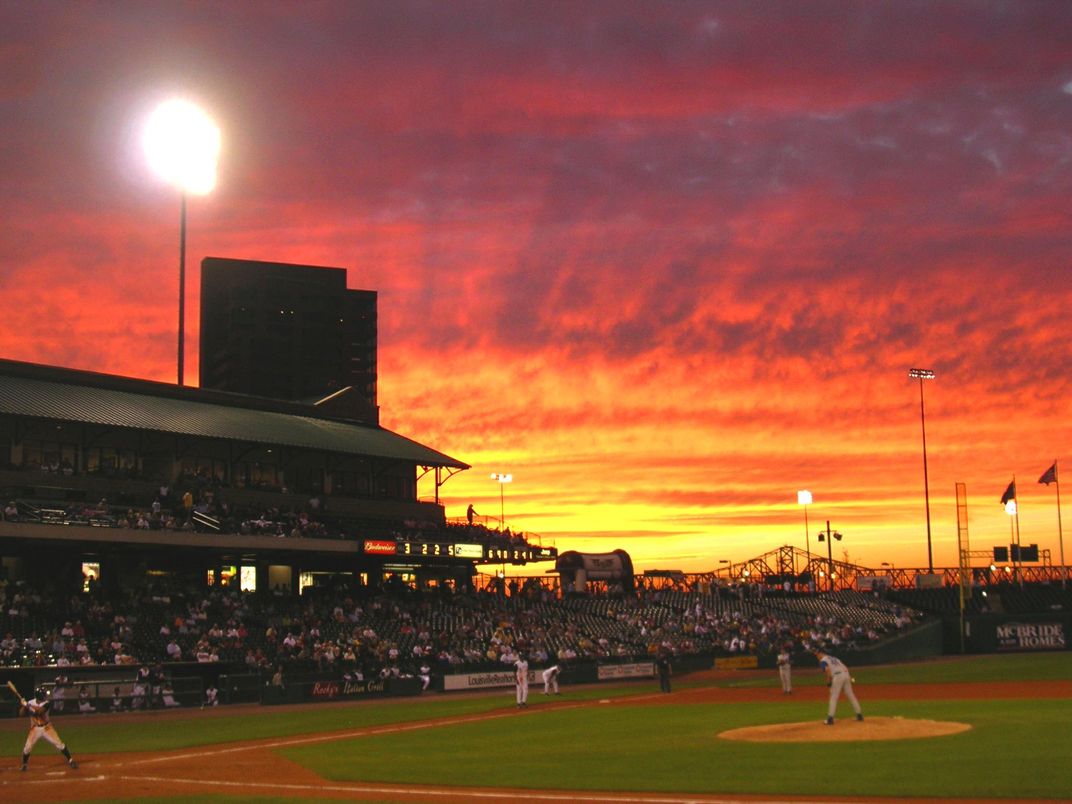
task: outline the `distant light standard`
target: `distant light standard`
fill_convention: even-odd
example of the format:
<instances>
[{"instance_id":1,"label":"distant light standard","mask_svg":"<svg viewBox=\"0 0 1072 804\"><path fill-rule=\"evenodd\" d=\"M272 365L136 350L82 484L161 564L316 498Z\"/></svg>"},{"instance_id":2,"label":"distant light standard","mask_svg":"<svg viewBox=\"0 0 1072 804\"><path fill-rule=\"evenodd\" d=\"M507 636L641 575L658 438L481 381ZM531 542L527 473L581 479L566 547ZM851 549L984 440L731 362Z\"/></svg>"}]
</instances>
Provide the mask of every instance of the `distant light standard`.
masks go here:
<instances>
[{"instance_id":1,"label":"distant light standard","mask_svg":"<svg viewBox=\"0 0 1072 804\"><path fill-rule=\"evenodd\" d=\"M491 473L491 479L496 480L500 485L500 530L505 530L504 503L504 490L505 484L512 482L512 474Z\"/></svg>"},{"instance_id":2,"label":"distant light standard","mask_svg":"<svg viewBox=\"0 0 1072 804\"><path fill-rule=\"evenodd\" d=\"M177 385L184 385L184 347L186 216L187 194L202 195L209 193L215 186L217 165L220 148L220 131L206 113L192 103L182 100L169 100L157 107L150 117L144 133L144 148L150 165L160 178L179 189L181 197L180 222L179 287Z\"/></svg>"},{"instance_id":3,"label":"distant light standard","mask_svg":"<svg viewBox=\"0 0 1072 804\"><path fill-rule=\"evenodd\" d=\"M810 537L808 521L808 511L807 506L813 502L812 493L808 490L800 490L797 492L798 504L804 507L806 546L807 563L805 567L806 574L810 568Z\"/></svg>"},{"instance_id":4,"label":"distant light standard","mask_svg":"<svg viewBox=\"0 0 1072 804\"><path fill-rule=\"evenodd\" d=\"M832 553L832 540L842 541L843 535L836 531L831 531L830 521L826 520L826 530L819 533L818 538L820 542L826 540L828 548L828 561L829 591L834 592L834 584L835 574L833 570Z\"/></svg>"},{"instance_id":5,"label":"distant light standard","mask_svg":"<svg viewBox=\"0 0 1072 804\"><path fill-rule=\"evenodd\" d=\"M935 371L927 369L911 368L908 373L908 377L919 380L920 396L921 422L925 492L925 503L927 535L928 572L933 575L932 539L929 505L929 487L926 444L924 396L923 388L925 379L935 379Z\"/></svg>"},{"instance_id":6,"label":"distant light standard","mask_svg":"<svg viewBox=\"0 0 1072 804\"><path fill-rule=\"evenodd\" d=\"M1016 483L1015 476L1007 488L1001 499L1005 511L1010 518L1010 550L1014 553L1011 557L1014 571L1018 577L1021 588L1023 587L1022 557L1019 526L1018 509L1018 501L1016 495Z\"/></svg>"}]
</instances>

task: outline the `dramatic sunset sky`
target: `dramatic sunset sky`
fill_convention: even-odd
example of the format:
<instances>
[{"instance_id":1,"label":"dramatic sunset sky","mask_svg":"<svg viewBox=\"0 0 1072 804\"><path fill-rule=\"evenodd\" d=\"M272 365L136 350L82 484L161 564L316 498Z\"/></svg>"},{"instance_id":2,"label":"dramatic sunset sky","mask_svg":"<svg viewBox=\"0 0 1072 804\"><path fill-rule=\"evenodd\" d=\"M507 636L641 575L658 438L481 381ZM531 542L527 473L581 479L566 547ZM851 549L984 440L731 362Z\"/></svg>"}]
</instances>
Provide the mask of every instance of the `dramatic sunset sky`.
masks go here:
<instances>
[{"instance_id":1,"label":"dramatic sunset sky","mask_svg":"<svg viewBox=\"0 0 1072 804\"><path fill-rule=\"evenodd\" d=\"M139 137L152 106L173 94L199 102L216 118L224 138L218 188L188 206L187 380L197 382L199 261L219 256L347 267L350 287L379 291L382 424L474 466L442 487L448 516L462 516L467 503L497 519L501 497L491 472L513 473L504 500L506 524L553 539L560 549L629 550L638 568L707 570L806 539L797 489L812 490L810 549L826 519L845 536L834 555L871 565L927 566L919 385L906 376L910 366L934 369L925 398L935 566L956 564L955 482L967 483L972 547L1009 543L1010 523L998 500L1015 474L1019 489L1021 539L1059 555L1056 489L1036 482L1056 458L1072 479L1069 316L1072 286L1072 2L1000 2L701 2L648 0L196 2L0 0L0 357L174 382L179 199L147 169Z\"/></svg>"}]
</instances>

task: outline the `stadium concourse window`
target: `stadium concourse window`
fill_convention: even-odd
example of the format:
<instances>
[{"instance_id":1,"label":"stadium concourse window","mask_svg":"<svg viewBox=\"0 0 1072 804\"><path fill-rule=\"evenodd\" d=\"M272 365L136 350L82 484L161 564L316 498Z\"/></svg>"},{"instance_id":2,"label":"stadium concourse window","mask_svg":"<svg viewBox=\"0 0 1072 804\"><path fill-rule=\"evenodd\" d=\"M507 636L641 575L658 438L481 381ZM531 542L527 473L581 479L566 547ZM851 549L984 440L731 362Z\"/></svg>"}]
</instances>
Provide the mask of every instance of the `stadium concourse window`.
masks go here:
<instances>
[{"instance_id":1,"label":"stadium concourse window","mask_svg":"<svg viewBox=\"0 0 1072 804\"><path fill-rule=\"evenodd\" d=\"M100 580L100 566L99 562L82 562L82 579L83 577L82 591L86 593L93 592Z\"/></svg>"},{"instance_id":2,"label":"stadium concourse window","mask_svg":"<svg viewBox=\"0 0 1072 804\"><path fill-rule=\"evenodd\" d=\"M280 487L278 466L274 463L258 461L254 462L240 462L235 467L235 486L240 487L258 489L275 489Z\"/></svg>"},{"instance_id":3,"label":"stadium concourse window","mask_svg":"<svg viewBox=\"0 0 1072 804\"><path fill-rule=\"evenodd\" d=\"M23 467L60 474L72 474L76 471L77 463L77 444L27 439L22 443Z\"/></svg>"},{"instance_id":4,"label":"stadium concourse window","mask_svg":"<svg viewBox=\"0 0 1072 804\"><path fill-rule=\"evenodd\" d=\"M118 449L109 447L91 447L86 449L84 454L86 471L90 473L98 473L113 476L133 473L137 464L137 456L133 450Z\"/></svg>"},{"instance_id":5,"label":"stadium concourse window","mask_svg":"<svg viewBox=\"0 0 1072 804\"><path fill-rule=\"evenodd\" d=\"M332 486L331 491L333 495L361 497L367 497L370 493L370 475L367 467L360 471L336 470L331 474Z\"/></svg>"},{"instance_id":6,"label":"stadium concourse window","mask_svg":"<svg viewBox=\"0 0 1072 804\"><path fill-rule=\"evenodd\" d=\"M227 461L207 456L187 456L182 459L181 466L181 473L185 479L191 479L200 478L221 484L226 484L227 478Z\"/></svg>"},{"instance_id":7,"label":"stadium concourse window","mask_svg":"<svg viewBox=\"0 0 1072 804\"><path fill-rule=\"evenodd\" d=\"M232 587L240 580L236 566L222 566L215 569L207 569L206 584L211 587L216 585L218 580L218 585L222 587Z\"/></svg>"},{"instance_id":8,"label":"stadium concourse window","mask_svg":"<svg viewBox=\"0 0 1072 804\"><path fill-rule=\"evenodd\" d=\"M314 588L321 588L329 589L340 579L345 580L348 585L354 574L350 572L343 572L339 573L331 572L299 572L299 595L304 594L306 589ZM361 576L367 579L366 575Z\"/></svg>"}]
</instances>

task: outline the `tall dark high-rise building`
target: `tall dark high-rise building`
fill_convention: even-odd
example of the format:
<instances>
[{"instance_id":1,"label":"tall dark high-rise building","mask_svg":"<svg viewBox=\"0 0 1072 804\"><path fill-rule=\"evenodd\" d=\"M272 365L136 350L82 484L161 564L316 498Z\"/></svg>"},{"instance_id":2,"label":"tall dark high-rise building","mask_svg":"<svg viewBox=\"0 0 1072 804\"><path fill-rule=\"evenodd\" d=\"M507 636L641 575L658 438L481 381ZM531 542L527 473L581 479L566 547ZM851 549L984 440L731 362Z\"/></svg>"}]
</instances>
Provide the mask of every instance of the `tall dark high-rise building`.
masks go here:
<instances>
[{"instance_id":1,"label":"tall dark high-rise building","mask_svg":"<svg viewBox=\"0 0 1072 804\"><path fill-rule=\"evenodd\" d=\"M343 404L350 418L377 421L377 292L346 289L346 269L210 257L201 262L200 386L206 388L287 400L322 399L349 386L353 388Z\"/></svg>"}]
</instances>

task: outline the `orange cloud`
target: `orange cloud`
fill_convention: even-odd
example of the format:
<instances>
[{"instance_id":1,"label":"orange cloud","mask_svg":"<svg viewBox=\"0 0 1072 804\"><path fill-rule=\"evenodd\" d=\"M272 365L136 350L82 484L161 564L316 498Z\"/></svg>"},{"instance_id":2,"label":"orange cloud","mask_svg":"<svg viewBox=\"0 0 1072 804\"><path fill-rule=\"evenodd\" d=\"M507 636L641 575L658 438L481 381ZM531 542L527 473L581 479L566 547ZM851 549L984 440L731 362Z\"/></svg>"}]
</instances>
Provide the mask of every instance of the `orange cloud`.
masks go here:
<instances>
[{"instance_id":1,"label":"orange cloud","mask_svg":"<svg viewBox=\"0 0 1072 804\"><path fill-rule=\"evenodd\" d=\"M1035 479L1069 442L1066 317L1072 290L1067 200L1072 190L1072 98L1064 32L1072 21L1069 5L1055 1L1006 8L848 7L843 4L678 6L653 21L648 3L621 3L612 18L596 6L347 3L215 10L142 4L123 11L70 7L55 15L25 10L1 29L0 62L17 80L4 95L0 253L0 351L6 357L167 380L174 378L179 200L147 175L137 147L137 117L158 95L180 87L216 111L224 136L219 188L188 207L187 376L196 376L199 261L210 255L347 266L350 286L380 292L380 395L384 424L475 465L442 488L449 516L473 502L485 514L556 541L560 549L629 549L639 566L702 570L807 539L795 491L811 489L810 543L829 517L854 560L924 566L926 546L918 388L905 374L912 365L933 368L939 376L925 387L934 561L956 561L954 483L967 483L972 546L1007 543L1010 523L996 502L1013 473L1021 484L1021 535L1058 555L1055 500ZM501 500L490 471L515 475Z\"/></svg>"}]
</instances>

